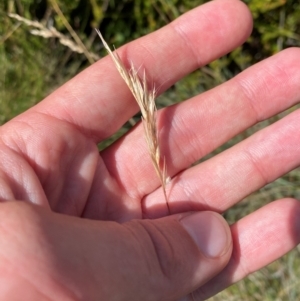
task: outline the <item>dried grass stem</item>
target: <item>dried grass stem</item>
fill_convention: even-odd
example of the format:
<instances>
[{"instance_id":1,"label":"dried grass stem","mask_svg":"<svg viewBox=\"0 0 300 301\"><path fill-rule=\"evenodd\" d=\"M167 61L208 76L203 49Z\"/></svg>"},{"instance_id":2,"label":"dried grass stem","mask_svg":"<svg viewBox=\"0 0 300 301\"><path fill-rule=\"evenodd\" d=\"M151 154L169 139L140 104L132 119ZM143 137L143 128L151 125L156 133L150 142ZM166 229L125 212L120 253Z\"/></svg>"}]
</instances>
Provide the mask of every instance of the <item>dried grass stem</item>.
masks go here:
<instances>
[{"instance_id":1,"label":"dried grass stem","mask_svg":"<svg viewBox=\"0 0 300 301\"><path fill-rule=\"evenodd\" d=\"M82 53L86 55L90 62L91 63L99 59L99 56L91 52L88 52L85 47L83 49L82 44L83 43L78 44L76 41L76 44L73 40L59 32L56 28L52 26L48 27L45 26L41 23L37 21L33 21L25 18L17 14L12 14L11 12L8 16L24 24L33 28L35 28L30 30L30 33L33 35L40 36L47 39L50 38L57 38L61 44L67 47L73 51L74 52L82 54Z\"/></svg>"},{"instance_id":2,"label":"dried grass stem","mask_svg":"<svg viewBox=\"0 0 300 301\"><path fill-rule=\"evenodd\" d=\"M160 150L156 116L157 112L155 101L156 92L154 88L150 91L147 85L146 74L144 70L142 80L139 76L137 71L132 64L130 70L127 70L116 51L112 52L110 48L104 39L99 30L96 30L104 46L113 60L117 69L132 93L141 111L142 119L146 141L147 143L150 155L154 168L162 186L164 195L169 212L170 212L166 191L166 187L168 180L166 169L165 157L162 161Z\"/></svg>"}]
</instances>

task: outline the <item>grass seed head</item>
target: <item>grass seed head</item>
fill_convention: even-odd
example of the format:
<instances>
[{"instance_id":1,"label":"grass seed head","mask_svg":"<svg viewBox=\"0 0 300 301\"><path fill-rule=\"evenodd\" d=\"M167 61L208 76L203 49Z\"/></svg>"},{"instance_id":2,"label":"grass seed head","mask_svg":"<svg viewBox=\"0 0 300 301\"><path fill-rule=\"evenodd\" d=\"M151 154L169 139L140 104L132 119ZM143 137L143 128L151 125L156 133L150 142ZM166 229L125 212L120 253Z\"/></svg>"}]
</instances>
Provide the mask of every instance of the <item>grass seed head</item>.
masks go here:
<instances>
[{"instance_id":1,"label":"grass seed head","mask_svg":"<svg viewBox=\"0 0 300 301\"><path fill-rule=\"evenodd\" d=\"M147 84L146 74L145 70L141 80L137 71L131 62L131 68L128 70L124 65L117 52L118 51L112 52L99 30L96 30L105 48L111 57L118 71L132 93L140 109L142 117L142 121L144 129L145 137L148 147L149 152L154 168L162 186L167 205L169 210L168 200L166 192L166 185L169 180L167 176L165 157L162 161L159 142L156 118L157 112L155 101L156 94L154 89L149 91Z\"/></svg>"}]
</instances>

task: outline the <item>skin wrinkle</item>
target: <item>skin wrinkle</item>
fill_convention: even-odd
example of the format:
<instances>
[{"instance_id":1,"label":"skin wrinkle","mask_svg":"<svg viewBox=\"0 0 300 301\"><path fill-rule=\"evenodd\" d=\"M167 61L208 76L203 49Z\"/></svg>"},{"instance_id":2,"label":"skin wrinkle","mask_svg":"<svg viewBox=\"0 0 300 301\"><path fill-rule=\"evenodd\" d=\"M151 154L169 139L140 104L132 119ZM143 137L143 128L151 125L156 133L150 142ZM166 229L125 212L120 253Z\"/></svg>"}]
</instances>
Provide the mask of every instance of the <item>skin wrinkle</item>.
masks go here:
<instances>
[{"instance_id":1,"label":"skin wrinkle","mask_svg":"<svg viewBox=\"0 0 300 301\"><path fill-rule=\"evenodd\" d=\"M57 204L59 203L61 191L64 186L65 182L65 179L63 179L58 183L54 180L55 181L51 181L56 178L57 174L64 174L64 170L61 170L62 164L59 165L59 170L56 171L52 169L54 167L50 167L48 171L43 173L43 181L41 181L41 184L44 190L48 200L51 205L51 208L56 208ZM50 148L49 153L53 152ZM53 199L57 199L56 203Z\"/></svg>"},{"instance_id":2,"label":"skin wrinkle","mask_svg":"<svg viewBox=\"0 0 300 301\"><path fill-rule=\"evenodd\" d=\"M289 66L277 64L271 58L267 60L270 62L264 69L259 70L257 75L261 80L258 86L257 83L257 78L250 77L246 78L246 77L237 76L235 80L242 88L241 92L247 97L253 109L257 115L257 122L258 122L270 117L275 114L273 107L269 107L272 110L270 115L269 111L261 110L257 103L253 104L253 100L256 100L255 95L262 93L261 90L267 90L262 94L266 95L270 94L271 95L273 94L274 86L279 85L288 85L285 90L286 92L285 98L282 99L282 103L286 101L290 97L288 93L292 88L292 83L298 83L298 79L293 72L286 72L291 69ZM278 54L279 58L282 55L289 57L290 52L299 51L298 49L288 49ZM270 87L270 81L273 84ZM268 80L265 80L267 76ZM296 78L297 80L291 80ZM278 97L277 95L274 97Z\"/></svg>"},{"instance_id":3,"label":"skin wrinkle","mask_svg":"<svg viewBox=\"0 0 300 301\"><path fill-rule=\"evenodd\" d=\"M239 75L232 80L241 88L239 90L242 95L244 96L243 98L244 102L246 100L251 110L254 114L254 118L252 122L252 124L255 124L261 121L262 119L260 115L252 101L252 99L255 99L256 91L254 87L253 89L251 83L247 81L248 80L241 78L240 80ZM252 78L249 79L252 81Z\"/></svg>"},{"instance_id":4,"label":"skin wrinkle","mask_svg":"<svg viewBox=\"0 0 300 301\"><path fill-rule=\"evenodd\" d=\"M139 43L139 49L140 47L139 52L143 53L143 57L144 59L148 57L152 58L151 59L151 61L155 62L156 58L145 44L146 43ZM124 61L128 61L132 62L133 66L135 66L136 69L139 75L141 75L141 72L139 71L143 71L144 67L143 68L143 63L140 63L138 67L135 63L134 63L132 59L130 60L127 58L128 59ZM149 80L148 76L150 75L146 74L147 85L150 89L152 87L150 86L148 80ZM159 78L158 74L154 74L156 75L154 77L153 74L151 74L152 78ZM130 69L131 67L131 63L127 66L126 67ZM147 73L151 71L146 70Z\"/></svg>"},{"instance_id":5,"label":"skin wrinkle","mask_svg":"<svg viewBox=\"0 0 300 301\"><path fill-rule=\"evenodd\" d=\"M174 277L174 273L181 273L178 270L178 264L173 264L174 260L169 258L172 258L177 255L172 246L172 243L167 239L168 235L162 230L152 221L147 221L143 224L124 224L127 230L129 230L134 239L138 244L138 246L143 246L139 253L149 253L149 249L155 252L157 260L157 265L153 265L153 260L148 264L147 260L144 260L147 264L149 272L149 277L151 280L150 287L156 287L159 291L164 292L161 286L165 287L165 286L170 284L170 279ZM161 279L160 277L152 278L153 272L153 266L155 269L159 268L160 275L164 278ZM147 235L138 236L132 229L137 227ZM146 238L146 243L141 244L142 240L137 237L142 237ZM147 252L142 251L145 246L147 248ZM174 295L178 294L178 291L174 292ZM172 269L170 271L170 264L172 265ZM175 259L175 263L177 261L180 259ZM178 263L181 265L181 262ZM178 218L180 219L180 215ZM178 277L180 278L180 274Z\"/></svg>"},{"instance_id":6,"label":"skin wrinkle","mask_svg":"<svg viewBox=\"0 0 300 301\"><path fill-rule=\"evenodd\" d=\"M118 187L120 187L124 193L130 197L128 198L136 199L140 199L144 197L144 194L140 187L138 180L137 179L135 190L131 190L127 189L126 188L124 184L127 181L122 178L115 176L113 176L114 178L117 182ZM122 170L122 173L128 175L133 175L129 177L136 178L135 175L135 171L132 169L130 165L126 165L122 164L122 160L117 159L120 157L117 154L117 150L114 158L115 160L115 164L114 169L118 170L116 171ZM145 153L140 156L143 161L145 156L149 162L150 167L152 171L153 168L153 174L155 177L155 172L153 167L151 164L148 152L146 145L145 145L142 150ZM131 146L130 148L126 149L127 152L128 150L129 157L132 152ZM102 164L104 164L106 168L108 173L111 175L111 171L106 166L105 162ZM119 171L116 175L121 174ZM121 162L121 164L118 163Z\"/></svg>"},{"instance_id":7,"label":"skin wrinkle","mask_svg":"<svg viewBox=\"0 0 300 301\"><path fill-rule=\"evenodd\" d=\"M187 111L188 113L179 118L175 115L176 107L173 107L174 113L165 114L166 111L159 112L159 116L164 122L166 124L161 132L162 139L164 142L167 138L169 140L166 146L162 145L165 150L168 169L171 177L183 170L191 164L195 162L206 154L203 149L202 142L207 140L205 138L207 133L203 134L200 130L190 126L189 122L192 119L196 120L198 118L199 114L192 109L190 106ZM181 163L183 156L187 162L184 168L179 167L183 164ZM184 139L170 139L171 136L180 137L184 137ZM189 147L185 147L185 140L188 143ZM173 155L175 152L176 156ZM196 101L196 98L193 100ZM201 111L200 114L201 117Z\"/></svg>"},{"instance_id":8,"label":"skin wrinkle","mask_svg":"<svg viewBox=\"0 0 300 301\"><path fill-rule=\"evenodd\" d=\"M260 177L262 181L260 183L260 187L262 187L270 183L270 179L268 179L268 177L262 169L260 164L256 162L256 161L253 155L250 150L246 149L245 148L243 152L251 163L253 171L254 169L255 171L256 177L258 176Z\"/></svg>"},{"instance_id":9,"label":"skin wrinkle","mask_svg":"<svg viewBox=\"0 0 300 301\"><path fill-rule=\"evenodd\" d=\"M267 74L268 78L272 79L268 81L264 78L266 77L261 77L262 82L263 80L264 86L267 91L265 94L272 93L273 87L275 85L283 85L285 86L287 91L289 90L289 83L293 81L291 81L291 77L287 71L279 65L272 63L273 64L269 64L269 66L265 68L264 72ZM269 82L271 82L273 86L270 86ZM286 79L283 82L282 79ZM285 54L288 55L288 54L289 53Z\"/></svg>"},{"instance_id":10,"label":"skin wrinkle","mask_svg":"<svg viewBox=\"0 0 300 301\"><path fill-rule=\"evenodd\" d=\"M202 66L199 56L197 56L197 55L194 48L192 47L191 46L191 42L190 44L189 39L186 34L182 29L179 22L178 22L179 24L173 23L170 24L173 30L180 38L185 44L189 50L193 57L193 61L197 62L196 63L197 68L200 68L198 67Z\"/></svg>"},{"instance_id":11,"label":"skin wrinkle","mask_svg":"<svg viewBox=\"0 0 300 301\"><path fill-rule=\"evenodd\" d=\"M48 151L48 154L54 153L54 155L49 156L46 161L50 160L49 157L53 158L54 157L56 161L60 154L61 158L59 164L52 165L46 170L42 172L38 170L35 171L40 175L40 179L43 173L44 183L43 187L47 196L52 208L56 208L57 205L60 201L61 196L61 192L65 186L65 178L58 183L54 179L60 174L66 174L69 165L65 166L63 158L64 158L64 153L68 154L67 153L67 147L65 146L61 149L55 149L51 147ZM72 153L72 157L69 157L68 160L74 161L74 156ZM57 198L56 202L52 201ZM52 182L52 186L48 184ZM52 178L55 181L51 181Z\"/></svg>"},{"instance_id":12,"label":"skin wrinkle","mask_svg":"<svg viewBox=\"0 0 300 301\"><path fill-rule=\"evenodd\" d=\"M181 37L181 41L182 39L189 50L189 53L191 53L193 57L193 59L196 63L195 69L199 68L204 65L205 65L201 60L201 56L196 54L196 48L192 47L193 43L191 43L190 39L183 28L185 24L182 22L180 17L176 20L174 22L170 24L176 34ZM201 10L198 18L202 20L206 20L205 24L209 29L213 23L215 27L217 25L216 24L215 20L212 20L209 14L203 12L205 11ZM219 33L223 30L218 30L220 31L215 31ZM224 34L222 31L222 36L224 36ZM207 28L202 28L202 30L203 30ZM211 11L208 12L212 13ZM208 4L204 5L205 6ZM183 23L182 25L180 24Z\"/></svg>"},{"instance_id":13,"label":"skin wrinkle","mask_svg":"<svg viewBox=\"0 0 300 301\"><path fill-rule=\"evenodd\" d=\"M75 118L70 111L69 107L68 102L65 102L63 98L60 105L61 112L62 110L63 112L63 118L60 118L56 116L52 113L54 115L50 115L48 112L44 113L43 111L37 111L38 114L44 115L48 117L48 118L51 117L53 118L53 122L56 122L57 120L61 122L64 122L74 127L80 131L78 132L83 132L79 124L76 123L76 119ZM73 95L74 99L71 100L76 101L80 101L79 97L76 95L75 94L73 90L69 90L71 91L67 91L71 94L67 97L71 99L70 95Z\"/></svg>"},{"instance_id":14,"label":"skin wrinkle","mask_svg":"<svg viewBox=\"0 0 300 301\"><path fill-rule=\"evenodd\" d=\"M20 190L19 188L18 193L15 194L15 198L18 200L29 200L34 201L30 198L30 194L28 192L29 185L30 187L32 183L29 184L26 176L26 172L24 172L24 167L25 166L21 165L19 167L19 172L18 176L20 180L18 181L18 185L23 188Z\"/></svg>"},{"instance_id":15,"label":"skin wrinkle","mask_svg":"<svg viewBox=\"0 0 300 301\"><path fill-rule=\"evenodd\" d=\"M95 90L91 88L92 89L89 89L88 93L93 95L89 98L95 100L93 104L91 104L88 106L85 105L85 100L82 98L78 97L76 91L71 90L71 91L73 98L77 100L78 104L79 107L80 105L83 107L88 111L84 113L87 115L90 116L96 115L100 120L103 119L108 119L108 117L106 113L106 103L108 102L103 101L101 102L101 106L99 106L97 101L99 97L99 96L92 92ZM102 142L102 140L109 138L109 135L103 135L100 140L97 135L91 131L89 129L88 131L84 128L84 124L79 124L69 112L69 107L68 103L66 103L65 112L66 115L68 115L68 119L70 124L75 125L82 135L86 135L92 140L97 143ZM111 105L112 101L108 101L110 104L110 110L112 110ZM110 127L114 126L113 122L113 120L109 126ZM111 112L111 116L113 116L116 114L113 112ZM116 109L117 111L117 107L116 105ZM121 127L123 126L122 124Z\"/></svg>"},{"instance_id":16,"label":"skin wrinkle","mask_svg":"<svg viewBox=\"0 0 300 301\"><path fill-rule=\"evenodd\" d=\"M178 118L174 118L171 122L171 127L172 131L183 134L175 134L175 136L183 136L184 133L185 138L189 137L188 142L189 140L189 149L182 148L182 143L181 143L175 139L172 142L173 145L175 143L179 151L177 157L181 158L184 156L190 160L188 165L193 163L200 159L205 153L201 142L204 141L202 134L199 134L198 130L196 134L196 129L191 127L187 124L190 120L186 120L182 118L178 120ZM198 114L190 111L192 115L196 116ZM196 118L191 116L190 118L192 119Z\"/></svg>"},{"instance_id":17,"label":"skin wrinkle","mask_svg":"<svg viewBox=\"0 0 300 301\"><path fill-rule=\"evenodd\" d=\"M84 211L85 205L87 202L92 183L92 181L89 181L81 175L79 174L79 170L83 168L91 170L91 165L93 165L93 171L89 173L89 178L93 179L96 171L97 164L93 164L89 163L87 168L86 161L91 159L86 157L81 159L80 165L72 164L71 162L77 162L76 158L78 153L74 153L74 158L70 161L71 168L67 170L68 178L69 180L67 184L67 188L63 189L67 192L60 197L67 203L66 207L71 207L75 209L76 215L81 216ZM76 190L78 190L76 183L78 183L77 177L83 178L81 184L85 188L80 190L81 195L84 191L85 193L84 197L82 194L82 199L85 199L85 201L78 204L77 200L72 196L76 195ZM90 151L89 155L95 157L94 153L98 156L98 152ZM73 172L73 168L71 167L75 167L75 172L78 168L78 174ZM93 161L95 161L92 157ZM66 196L70 195L70 197Z\"/></svg>"},{"instance_id":18,"label":"skin wrinkle","mask_svg":"<svg viewBox=\"0 0 300 301\"><path fill-rule=\"evenodd\" d=\"M113 99L110 101L106 101L108 102L102 101L100 106L99 107L98 101L100 97L95 95L96 96L91 98L95 99L95 101L93 105L88 106L89 109L90 107L90 114L88 115L95 115L95 110L97 110L97 114L99 119L104 119L108 120L109 117L107 115L105 111L109 109L111 112L111 116L112 120L110 122L106 127L115 128L114 132L118 131L118 130L124 126L125 122L121 124L116 128L115 123L116 123L114 118L113 117L118 114L118 112L121 108L120 104L119 104L123 99L124 98ZM98 136L92 133L94 132L87 132L89 133L82 132L83 134L88 135L91 139L97 143L99 143L106 139L110 137L112 133L102 134L101 138L97 137ZM131 115L130 117L134 116L137 112L136 108ZM79 124L79 129L83 129L84 125ZM112 109L112 103L115 103L115 107ZM114 78L116 77L112 78L112 82L116 79ZM108 103L110 103L110 104L108 108Z\"/></svg>"},{"instance_id":19,"label":"skin wrinkle","mask_svg":"<svg viewBox=\"0 0 300 301\"><path fill-rule=\"evenodd\" d=\"M17 154L21 153L22 154L27 153L27 147L26 142L23 137L19 131L12 131L14 132L10 134L12 135L1 135L2 137L3 144ZM27 121L16 118L14 121L16 124L20 124L21 129L22 128L29 128L34 133L34 129L31 124Z\"/></svg>"},{"instance_id":20,"label":"skin wrinkle","mask_svg":"<svg viewBox=\"0 0 300 301\"><path fill-rule=\"evenodd\" d=\"M217 191L215 197L222 208L222 212L227 208L231 206L231 203L228 203L227 200L233 199L237 200L247 196L250 192L244 189L241 189L246 181L251 181L252 175L256 170L255 166L251 160L249 162L249 155L245 149L245 151L241 151L240 155L232 159L228 158L228 151L227 154L227 158L224 158L224 162L228 160L224 165L219 167L220 173L217 174L218 179L214 183L213 187L217 187L219 183L223 183L223 192ZM224 183L224 178L226 173L230 172L230 170L235 170L231 173L230 181ZM230 188L232 183L236 183L240 181L242 183L232 186L235 188ZM214 196L210 194L209 199L214 203ZM236 166L244 166L241 168L237 169ZM251 164L250 168L248 162L252 163ZM254 184L257 186L257 180ZM240 191L243 193L238 193ZM261 181L258 182L261 184Z\"/></svg>"},{"instance_id":21,"label":"skin wrinkle","mask_svg":"<svg viewBox=\"0 0 300 301\"><path fill-rule=\"evenodd\" d=\"M145 244L142 244L140 238L137 237L135 233L137 231L133 231L129 225L123 224L137 243L137 246L139 246L139 254L148 254L149 252L149 243L150 241L150 246L152 250L151 253L153 251L157 260L155 262L158 264L154 264L153 259L152 257L152 261L147 260L149 259L144 260L144 264L146 263L149 279L152 279L152 275L156 274L157 267L159 267L159 271L161 272L164 277L168 279L165 274L165 269L164 271L163 265L160 258L159 253L156 246L155 241L152 236L152 235L148 229L146 224L138 223L139 233L142 231L145 235L140 236L148 238L147 241L147 246L146 244L147 250L145 251L142 250L145 248ZM155 283L157 284L157 282L155 279ZM154 274L153 270L155 270Z\"/></svg>"},{"instance_id":22,"label":"skin wrinkle","mask_svg":"<svg viewBox=\"0 0 300 301\"><path fill-rule=\"evenodd\" d=\"M30 165L17 153L12 149L5 145L5 152L3 149L3 145L0 154L3 159L4 159L5 165L2 166L2 171L6 178L9 183L9 187L10 193L7 189L8 195L2 195L3 200L10 200L14 199L21 200L31 201L34 203L39 203L38 199L34 197L35 198L30 198L30 195L36 196L36 192L31 194L33 182L29 182L27 175L25 175L24 168L26 168L28 174L28 169L31 169ZM14 165L18 161L18 168L16 169ZM32 172L32 176L36 176ZM39 193L43 192L40 189Z\"/></svg>"},{"instance_id":23,"label":"skin wrinkle","mask_svg":"<svg viewBox=\"0 0 300 301\"><path fill-rule=\"evenodd\" d=\"M104 162L101 156L98 156L98 161L96 171L96 173L94 177L89 195L89 200L86 204L83 214L84 217L89 217L106 220L111 219L115 220L119 222L124 222L124 218L120 218L124 212L125 207L129 210L134 210L136 219L142 215L136 211L142 210L137 208L136 199L132 199L123 188L120 181L117 176L115 177L111 175L111 172L104 163ZM119 204L118 200L123 200L123 206ZM94 213L98 211L98 214ZM101 192L101 195L98 193Z\"/></svg>"},{"instance_id":24,"label":"skin wrinkle","mask_svg":"<svg viewBox=\"0 0 300 301\"><path fill-rule=\"evenodd\" d=\"M272 149L273 155L277 157L279 160L283 157L284 158L288 158L289 154L295 153L294 146L291 150L291 146L286 144L285 141L290 136L292 140L299 135L297 133L298 127L294 125L296 120L297 124L300 118L296 116L299 115L299 110L297 110L273 125L269 126L267 129L260 133L257 133L255 137L257 142L257 147L253 149L253 153L255 152L259 160L262 161L262 157L268 159L266 150ZM268 140L264 139L265 135L269 133L274 128L272 135L267 135L269 136ZM293 167L294 168L298 166L292 166L286 165L286 173ZM270 175L267 179L269 182L276 179Z\"/></svg>"},{"instance_id":25,"label":"skin wrinkle","mask_svg":"<svg viewBox=\"0 0 300 301\"><path fill-rule=\"evenodd\" d=\"M152 246L155 253L155 257L161 272L164 277L164 278L168 279L170 278L168 275L168 270L167 270L163 261L165 258L166 257L162 258L159 250L157 244L157 238L153 238L156 236L154 235L153 235L151 230L149 230L146 224L139 224L144 227L143 228L143 229L147 235L150 241ZM156 231L158 229L155 229L155 233Z\"/></svg>"},{"instance_id":26,"label":"skin wrinkle","mask_svg":"<svg viewBox=\"0 0 300 301\"><path fill-rule=\"evenodd\" d=\"M172 131L179 133L182 133L187 129L181 126L180 122L177 121L177 118L175 118L171 120L171 125L170 127ZM177 149L176 154L178 154L179 159L183 154L184 156L184 150L182 149L182 145L181 141L174 139L172 141L172 149L174 152L174 148ZM173 159L171 164L169 162L168 166L170 166L171 165L172 167L176 164L176 160L173 164ZM172 174L168 176L175 176ZM169 150L170 153L173 153L171 152L173 151ZM170 141L169 144L170 145L171 145ZM167 158L167 162L169 161ZM167 157L169 157L168 155Z\"/></svg>"},{"instance_id":27,"label":"skin wrinkle","mask_svg":"<svg viewBox=\"0 0 300 301\"><path fill-rule=\"evenodd\" d=\"M65 164L62 164L64 160L58 164L54 164L60 169L62 165L66 168L63 170L57 170L56 172L51 169L45 175L51 175L51 177L55 178L57 173L66 173L70 174L71 181L69 181L68 188L63 197L66 202L73 204L71 208L76 208L77 206L73 203L77 201L66 197L66 195L69 195L70 187L73 187L71 183L73 177L82 176L79 174L81 167L87 168L82 165L86 165L86 160L91 160L90 155L89 157L81 158L81 162L79 166L77 160L78 155L84 150L78 149L71 158L68 158L68 164L65 166ZM70 147L66 141L61 141L63 142L59 145L60 149L54 149L54 156L49 156L56 161L60 154L62 158L67 158L64 155L69 149L74 147L71 144ZM64 189L65 185L63 182L60 182L60 187L58 190L56 181L54 181L54 189L58 191L58 195ZM93 156L92 153L97 153L98 158L98 151L94 152L90 146L90 144L85 144L86 148L91 148L91 150L86 153ZM47 187L48 192L53 195L53 188ZM95 173L96 166L95 166L92 173ZM46 179L45 183L49 183L49 179ZM75 165L71 163L76 161ZM77 207L76 212L79 212ZM77 168L79 170L77 175ZM51 152L51 149L47 152ZM59 155L55 155L57 152ZM71 166L71 169L67 168ZM73 172L75 168L75 173ZM88 191L88 188L85 189Z\"/></svg>"},{"instance_id":28,"label":"skin wrinkle","mask_svg":"<svg viewBox=\"0 0 300 301\"><path fill-rule=\"evenodd\" d=\"M185 181L182 183L179 179L179 183L176 185L179 185L179 187L182 187L182 191L184 192L184 200L188 200L193 204L189 207L191 207L191 210L195 209L197 210L199 206L200 203L201 205L201 210L206 209L204 208L209 208L211 207L203 195L201 190L191 188L189 182L190 181ZM195 208L196 209L193 208L195 206ZM172 206L172 201L171 204Z\"/></svg>"},{"instance_id":29,"label":"skin wrinkle","mask_svg":"<svg viewBox=\"0 0 300 301\"><path fill-rule=\"evenodd\" d=\"M275 65L273 66L280 71L278 72L285 80L284 82L280 81L279 80L279 84L284 84L286 88L286 91L289 91L292 86L290 83L294 83L295 82L294 77L295 79L294 73L290 72L287 72L287 68L286 67L284 68L280 65L273 64ZM298 51L300 50L297 48L293 48ZM296 84L298 84L298 79L297 77Z\"/></svg>"},{"instance_id":30,"label":"skin wrinkle","mask_svg":"<svg viewBox=\"0 0 300 301\"><path fill-rule=\"evenodd\" d=\"M136 245L140 247L141 246L140 237L137 235L139 234L138 232L133 230L131 226L133 223L137 223L137 221L132 222L124 223L124 229L129 232L129 235L133 238L136 243ZM148 267L149 271L151 270L150 267L150 262L146 261L146 263ZM143 251L139 251L139 253L143 253ZM150 272L148 273L151 274ZM144 228L143 229L144 231ZM126 236L127 238L127 235ZM130 242L130 239L129 240Z\"/></svg>"},{"instance_id":31,"label":"skin wrinkle","mask_svg":"<svg viewBox=\"0 0 300 301\"><path fill-rule=\"evenodd\" d=\"M165 253L168 255L161 256L160 253L161 253L159 243L155 242L156 253L158 254L161 268L164 275L168 282L171 283L174 271L174 269L170 269L170 266L175 267L176 267L177 264L178 260L176 260L176 251L175 251L173 246L170 242L167 236L160 229L155 223L151 223L151 227L152 225L155 230L155 235L152 236L154 237L158 237L157 233L159 233L161 238L159 242L163 241L163 247L161 248L163 253Z\"/></svg>"},{"instance_id":32,"label":"skin wrinkle","mask_svg":"<svg viewBox=\"0 0 300 301\"><path fill-rule=\"evenodd\" d=\"M1 186L0 195L0 203L5 203L3 202L14 200L15 198L15 197L11 188L7 183L6 174L1 172L0 175L0 188Z\"/></svg>"}]
</instances>

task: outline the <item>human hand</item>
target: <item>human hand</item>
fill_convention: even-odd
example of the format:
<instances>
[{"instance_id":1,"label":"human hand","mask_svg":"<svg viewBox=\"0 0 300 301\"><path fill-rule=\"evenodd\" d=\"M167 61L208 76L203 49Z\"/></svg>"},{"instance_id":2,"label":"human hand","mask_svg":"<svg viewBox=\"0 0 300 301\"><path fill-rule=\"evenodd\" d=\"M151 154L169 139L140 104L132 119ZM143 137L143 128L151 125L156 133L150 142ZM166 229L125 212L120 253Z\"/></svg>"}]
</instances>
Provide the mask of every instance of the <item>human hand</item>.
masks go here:
<instances>
[{"instance_id":1,"label":"human hand","mask_svg":"<svg viewBox=\"0 0 300 301\"><path fill-rule=\"evenodd\" d=\"M169 206L173 215L166 217L168 210L145 145L142 126L137 126L124 137L99 154L97 144L120 128L137 110L136 104L109 57L104 58L77 76L36 106L8 123L1 128L0 162L1 166L1 199L4 203L0 212L1 276L0 296L7 300L74 300L174 300L188 295L195 300L202 300L281 256L299 242L298 203L293 199L277 201L244 218L231 227L232 244L228 226L219 215L208 210L223 212L247 195L299 165L299 111L294 113L216 157L192 168L188 168L191 164L248 127L285 109L299 100L299 49L290 49L250 68L229 82L183 103L161 110L158 116L163 151L172 181L168 186ZM124 62L133 61L134 65L146 67L148 76L162 92L175 82L195 69L234 49L247 38L251 30L251 17L246 7L237 0L221 0L211 2L188 13L169 25L154 33L122 47L118 52ZM22 200L35 206L11 200ZM199 242L198 248L191 236ZM284 243L277 241L284 236ZM229 261L227 267L216 277Z\"/></svg>"}]
</instances>

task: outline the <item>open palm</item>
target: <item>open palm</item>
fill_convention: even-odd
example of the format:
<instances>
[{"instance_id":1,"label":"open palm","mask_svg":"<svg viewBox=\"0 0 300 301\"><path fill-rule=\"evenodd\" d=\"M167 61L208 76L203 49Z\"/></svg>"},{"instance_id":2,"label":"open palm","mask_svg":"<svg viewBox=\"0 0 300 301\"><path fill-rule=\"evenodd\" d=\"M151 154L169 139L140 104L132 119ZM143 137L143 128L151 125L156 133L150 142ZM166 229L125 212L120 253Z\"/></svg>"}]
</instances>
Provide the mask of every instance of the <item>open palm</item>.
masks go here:
<instances>
[{"instance_id":1,"label":"open palm","mask_svg":"<svg viewBox=\"0 0 300 301\"><path fill-rule=\"evenodd\" d=\"M216 88L186 101L159 111L158 120L162 153L166 158L168 174L173 180L166 186L169 199L170 213L165 202L159 180L154 172L143 135L143 126L139 124L111 146L99 153L97 144L117 131L138 109L132 96L109 57L105 57L77 76L36 106L4 125L0 131L1 201L21 200L40 205L63 214L97 220L123 222L145 218L157 218L176 213L201 210L223 212L252 192L298 166L300 162L300 115L297 111L219 155L199 165L189 168L195 162L250 126L280 112L293 105L300 99L300 78L299 49L288 49L250 68L231 80ZM245 6L237 0L212 1L184 15L169 25L152 34L126 45L117 51L126 65L133 64L146 70L148 77L161 92L192 71L231 51L245 41L251 30L251 17ZM244 218L231 227L233 239L233 254L228 265L218 277L205 284L193 297L200 300L220 290L281 256L297 244L300 235L296 231L299 205L295 200L289 199L275 202ZM285 237L285 244L277 244L278 237Z\"/></svg>"}]
</instances>

